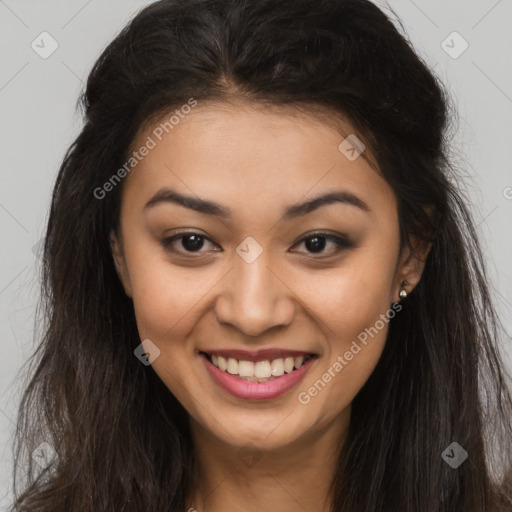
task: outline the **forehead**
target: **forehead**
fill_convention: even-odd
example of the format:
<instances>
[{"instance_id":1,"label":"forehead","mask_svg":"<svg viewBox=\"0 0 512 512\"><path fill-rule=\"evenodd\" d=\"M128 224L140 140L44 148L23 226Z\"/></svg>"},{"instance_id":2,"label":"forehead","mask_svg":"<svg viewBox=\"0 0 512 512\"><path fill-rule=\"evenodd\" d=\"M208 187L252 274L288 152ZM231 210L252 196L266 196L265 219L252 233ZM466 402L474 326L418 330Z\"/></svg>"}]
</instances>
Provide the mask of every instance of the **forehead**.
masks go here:
<instances>
[{"instance_id":1,"label":"forehead","mask_svg":"<svg viewBox=\"0 0 512 512\"><path fill-rule=\"evenodd\" d=\"M342 188L361 197L383 213L386 207L392 210L395 206L394 193L388 184L372 166L374 160L368 149L363 153L371 163L355 153L346 153L347 140L353 141L353 130L350 124L335 117L285 107L273 108L244 103L212 103L204 102L184 112L166 114L140 133L131 148L136 151L145 146L151 147L126 179L123 201L129 201L132 208L142 208L155 192L168 186L183 193L207 199L212 198L234 210L251 207L256 201L265 209L275 209L323 192Z\"/></svg>"}]
</instances>

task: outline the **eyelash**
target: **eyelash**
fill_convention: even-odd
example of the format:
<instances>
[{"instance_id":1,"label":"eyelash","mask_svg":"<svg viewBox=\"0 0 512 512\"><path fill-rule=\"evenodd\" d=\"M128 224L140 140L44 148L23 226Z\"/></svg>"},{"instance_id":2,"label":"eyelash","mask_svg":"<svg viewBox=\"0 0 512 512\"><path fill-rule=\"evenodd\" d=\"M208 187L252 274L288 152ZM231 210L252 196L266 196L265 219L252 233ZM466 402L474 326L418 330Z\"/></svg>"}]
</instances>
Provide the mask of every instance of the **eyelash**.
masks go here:
<instances>
[{"instance_id":1,"label":"eyelash","mask_svg":"<svg viewBox=\"0 0 512 512\"><path fill-rule=\"evenodd\" d=\"M316 237L323 238L330 240L335 243L337 247L333 255L337 254L344 249L349 249L354 247L354 245L350 240L343 236L337 236L323 232L316 232L307 235L298 241L294 246ZM202 239L211 241L209 238L201 234L193 232L184 232L162 240L161 244L165 250L182 255L193 254L200 254L200 251L186 251L183 253L172 248L172 244L177 240L186 238L193 235L202 238ZM325 252L315 253L310 253L308 254L316 254L325 255Z\"/></svg>"}]
</instances>

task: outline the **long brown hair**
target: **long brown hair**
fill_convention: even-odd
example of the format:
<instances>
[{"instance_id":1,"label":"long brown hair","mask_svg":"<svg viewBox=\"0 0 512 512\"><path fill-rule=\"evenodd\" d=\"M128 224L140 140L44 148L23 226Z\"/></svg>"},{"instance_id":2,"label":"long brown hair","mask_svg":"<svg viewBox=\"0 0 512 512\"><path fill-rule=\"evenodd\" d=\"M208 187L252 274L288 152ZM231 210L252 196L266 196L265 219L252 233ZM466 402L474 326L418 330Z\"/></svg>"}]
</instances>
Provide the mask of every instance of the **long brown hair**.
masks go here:
<instances>
[{"instance_id":1,"label":"long brown hair","mask_svg":"<svg viewBox=\"0 0 512 512\"><path fill-rule=\"evenodd\" d=\"M504 332L492 304L483 256L463 191L454 185L457 171L448 159L450 121L457 117L442 85L387 16L369 0L161 0L144 8L102 53L91 72L81 101L85 126L65 156L56 179L44 246L41 307L42 340L31 360L30 378L18 413L14 511L135 512L185 511L184 491L190 483L194 459L186 412L149 366L142 365L132 352L140 343L131 300L124 293L112 261L108 233L118 225L122 182L102 198L95 194L128 159L131 144L142 125L194 98L199 102L239 95L256 102L295 106L316 105L348 119L376 157L380 170L397 195L402 245L408 244L410 236L429 233L433 243L421 280L390 324L386 347L374 372L353 401L349 438L333 482L333 512L472 512L512 510L512 403L498 344ZM468 453L468 459L455 470L441 456L454 441ZM30 455L43 441L58 454L43 470Z\"/></svg>"}]
</instances>

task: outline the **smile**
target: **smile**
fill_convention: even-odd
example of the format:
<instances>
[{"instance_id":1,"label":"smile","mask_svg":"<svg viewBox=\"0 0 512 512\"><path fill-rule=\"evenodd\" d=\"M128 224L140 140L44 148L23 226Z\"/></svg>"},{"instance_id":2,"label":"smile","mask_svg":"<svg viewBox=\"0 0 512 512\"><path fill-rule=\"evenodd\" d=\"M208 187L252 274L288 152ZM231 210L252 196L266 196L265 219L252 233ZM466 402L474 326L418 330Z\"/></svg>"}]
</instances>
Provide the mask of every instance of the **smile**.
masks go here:
<instances>
[{"instance_id":1,"label":"smile","mask_svg":"<svg viewBox=\"0 0 512 512\"><path fill-rule=\"evenodd\" d=\"M233 375L237 376L241 379L248 381L266 382L275 378L280 377L302 367L313 355L309 354L305 356L292 356L281 358L262 360L256 362L218 355L205 353L205 355L213 365L221 370Z\"/></svg>"},{"instance_id":2,"label":"smile","mask_svg":"<svg viewBox=\"0 0 512 512\"><path fill-rule=\"evenodd\" d=\"M199 352L212 379L222 388L238 398L253 400L260 400L276 398L292 388L302 379L318 356L314 354L310 354L282 357L252 361L211 353Z\"/></svg>"}]
</instances>

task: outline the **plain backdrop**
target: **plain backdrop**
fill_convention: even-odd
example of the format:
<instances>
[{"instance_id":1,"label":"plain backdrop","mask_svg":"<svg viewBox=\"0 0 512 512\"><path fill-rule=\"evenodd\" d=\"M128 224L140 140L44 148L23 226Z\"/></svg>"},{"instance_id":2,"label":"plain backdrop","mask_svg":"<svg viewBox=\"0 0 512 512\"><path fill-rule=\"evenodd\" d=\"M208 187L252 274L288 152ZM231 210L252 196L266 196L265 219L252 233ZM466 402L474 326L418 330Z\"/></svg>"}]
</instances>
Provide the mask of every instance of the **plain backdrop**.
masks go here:
<instances>
[{"instance_id":1,"label":"plain backdrop","mask_svg":"<svg viewBox=\"0 0 512 512\"><path fill-rule=\"evenodd\" d=\"M133 0L0 0L0 224L1 232L0 301L0 325L2 336L2 355L0 359L0 508L5 509L12 501L12 444L22 383L16 376L34 349L34 323L38 292L38 244L44 231L52 186L65 151L79 132L81 120L76 109L76 101L88 74L101 51L135 13L150 2ZM502 320L509 334L512 330L512 107L512 2L508 0L398 0L387 3L377 2L381 7L389 6L397 13L417 51L447 85L456 102L460 120L453 152L468 172L464 185L471 198L474 215L487 257L489 276ZM512 360L512 348L503 344L508 366Z\"/></svg>"}]
</instances>

